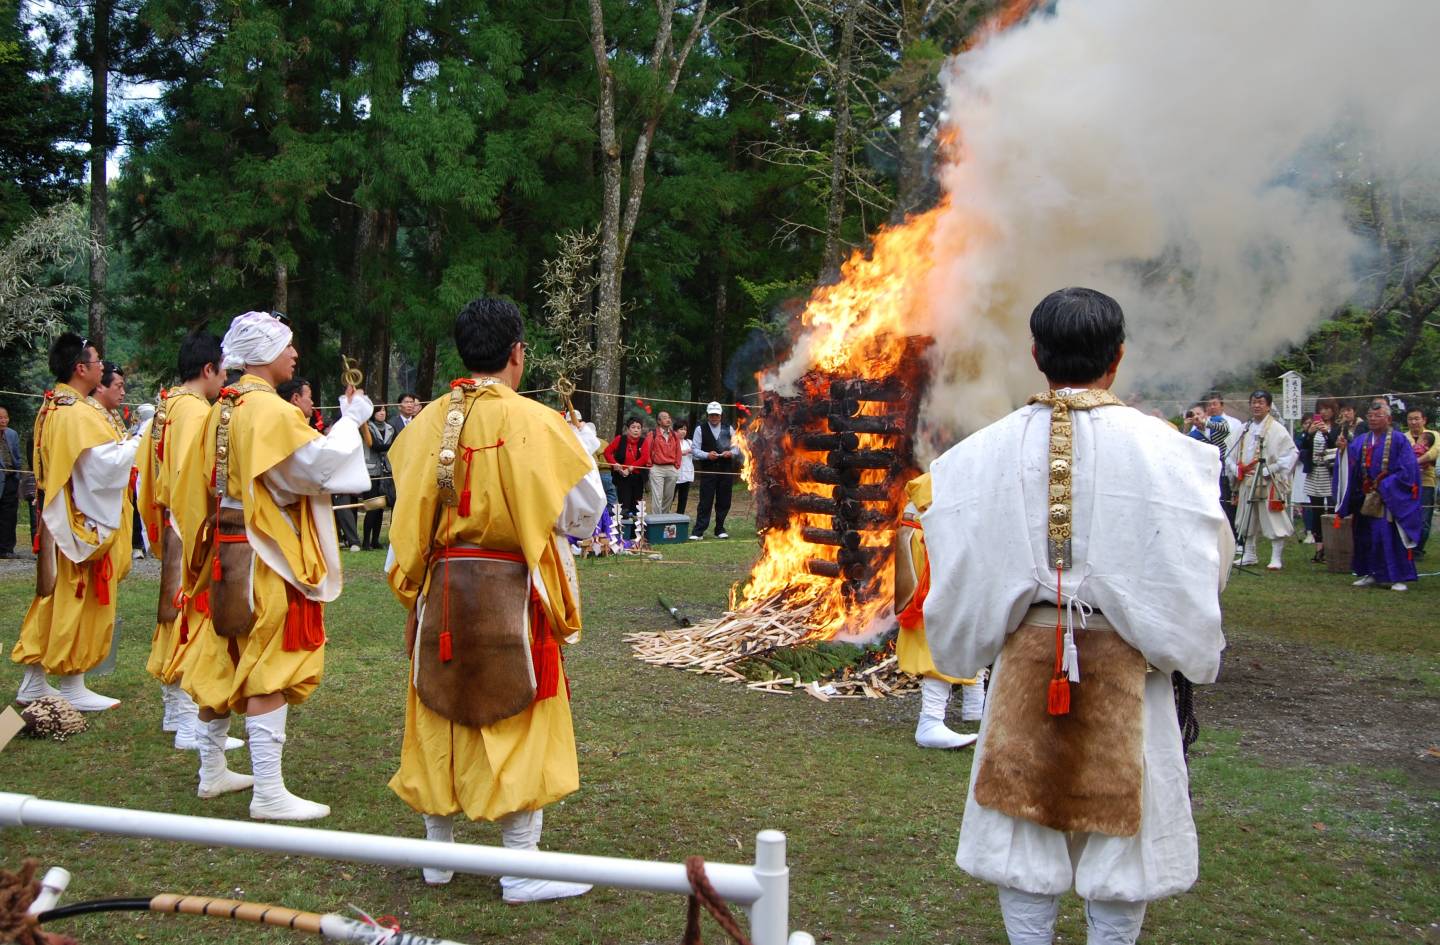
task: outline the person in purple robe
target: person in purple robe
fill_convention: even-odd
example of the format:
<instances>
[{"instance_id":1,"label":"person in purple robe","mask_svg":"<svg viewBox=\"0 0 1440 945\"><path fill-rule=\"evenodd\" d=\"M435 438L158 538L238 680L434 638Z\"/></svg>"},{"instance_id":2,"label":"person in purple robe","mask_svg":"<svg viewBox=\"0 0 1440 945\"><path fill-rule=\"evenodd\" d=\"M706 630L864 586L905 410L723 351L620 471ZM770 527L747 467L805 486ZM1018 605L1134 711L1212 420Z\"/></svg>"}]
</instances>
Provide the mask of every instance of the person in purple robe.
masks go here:
<instances>
[{"instance_id":1,"label":"person in purple robe","mask_svg":"<svg viewBox=\"0 0 1440 945\"><path fill-rule=\"evenodd\" d=\"M1419 494L1420 475L1415 455L1403 433L1393 429L1389 402L1379 399L1370 403L1367 413L1368 431L1355 438L1348 448L1349 475L1337 515L1354 523L1352 569L1359 578L1352 583L1358 587L1381 585L1396 591L1407 591L1407 582L1418 578L1411 551L1420 537L1422 515Z\"/></svg>"}]
</instances>

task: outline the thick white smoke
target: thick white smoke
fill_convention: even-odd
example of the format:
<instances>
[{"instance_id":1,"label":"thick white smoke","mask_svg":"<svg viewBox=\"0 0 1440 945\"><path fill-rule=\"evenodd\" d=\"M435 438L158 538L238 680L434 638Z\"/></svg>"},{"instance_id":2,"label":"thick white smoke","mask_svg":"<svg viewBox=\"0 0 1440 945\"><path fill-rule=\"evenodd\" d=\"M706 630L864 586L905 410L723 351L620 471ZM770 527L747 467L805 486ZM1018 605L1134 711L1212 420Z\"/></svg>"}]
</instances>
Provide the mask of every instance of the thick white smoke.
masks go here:
<instances>
[{"instance_id":1,"label":"thick white smoke","mask_svg":"<svg viewBox=\"0 0 1440 945\"><path fill-rule=\"evenodd\" d=\"M957 58L947 72L948 117L959 140L959 159L942 174L951 203L938 228L928 318L941 361L925 413L935 427L962 434L1005 413L1043 385L1029 354L1028 313L1045 293L1067 285L1086 285L1114 295L1126 310L1129 340L1118 390L1166 391L1178 399L1195 396L1218 375L1252 367L1308 333L1347 300L1379 290L1366 276L1375 249L1352 226L1356 175L1422 194L1440 177L1440 104L1430 46L1440 34L1440 1L1413 0L1061 0L1053 15L1040 15Z\"/></svg>"}]
</instances>

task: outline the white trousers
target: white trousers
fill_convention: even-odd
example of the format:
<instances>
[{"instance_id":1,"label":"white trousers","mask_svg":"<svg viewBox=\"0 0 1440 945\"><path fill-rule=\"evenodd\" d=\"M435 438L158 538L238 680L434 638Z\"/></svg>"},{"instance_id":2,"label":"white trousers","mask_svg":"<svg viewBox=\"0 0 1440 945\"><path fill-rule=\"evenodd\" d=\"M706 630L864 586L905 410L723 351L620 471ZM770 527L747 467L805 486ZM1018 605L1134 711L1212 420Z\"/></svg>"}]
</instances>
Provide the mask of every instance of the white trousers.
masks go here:
<instances>
[{"instance_id":1,"label":"white trousers","mask_svg":"<svg viewBox=\"0 0 1440 945\"><path fill-rule=\"evenodd\" d=\"M1009 887L997 887L1003 917L1010 945L1051 945L1059 906L1059 896L1037 895ZM1147 906L1146 902L1087 900L1085 906L1088 933L1086 945L1134 945L1138 938Z\"/></svg>"}]
</instances>

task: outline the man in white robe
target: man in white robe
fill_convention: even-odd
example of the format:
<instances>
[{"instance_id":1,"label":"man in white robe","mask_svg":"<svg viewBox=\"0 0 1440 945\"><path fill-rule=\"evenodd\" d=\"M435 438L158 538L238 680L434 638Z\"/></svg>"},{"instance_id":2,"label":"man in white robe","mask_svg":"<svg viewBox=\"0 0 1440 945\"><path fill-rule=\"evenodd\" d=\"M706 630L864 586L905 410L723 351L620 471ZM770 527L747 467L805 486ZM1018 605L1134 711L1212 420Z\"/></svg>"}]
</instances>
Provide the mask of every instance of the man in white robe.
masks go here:
<instances>
[{"instance_id":1,"label":"man in white robe","mask_svg":"<svg viewBox=\"0 0 1440 945\"><path fill-rule=\"evenodd\" d=\"M1226 455L1226 472L1235 484L1236 507L1235 528L1241 552L1240 565L1258 564L1258 540L1261 535L1271 541L1271 559L1266 570L1278 571L1282 569L1285 539L1293 534L1294 526L1289 504L1294 471L1299 459L1299 453L1287 428L1272 416L1273 396L1266 390L1257 390L1250 397L1251 418Z\"/></svg>"},{"instance_id":2,"label":"man in white robe","mask_svg":"<svg viewBox=\"0 0 1440 945\"><path fill-rule=\"evenodd\" d=\"M1116 401L1108 392L1123 354L1124 322L1118 303L1093 290L1071 288L1047 296L1031 316L1034 358L1051 387L1032 403L962 441L932 464L933 504L923 518L933 583L923 612L935 664L945 674L968 678L994 663L955 861L965 872L997 886L1011 945L1044 945L1052 940L1059 895L1072 888L1085 899L1091 945L1130 945L1138 936L1147 901L1185 891L1198 876L1198 849L1170 674L1177 671L1198 684L1216 679L1223 645L1219 600L1234 543L1218 500L1219 458L1215 449ZM1070 812L1050 810L1052 799L1076 800L1063 793L1072 768L1086 768L1106 789L1125 774L1105 757L1121 743L1130 744L1127 815L1132 822L1111 831L1074 829ZM1128 658L1130 697L1103 727L1079 730L1094 709L1107 709L1115 660L1095 658L1095 644ZM1038 644L1038 661L1011 660L1013 642ZM1028 792L1039 801L1032 812L1007 802ZM993 775L989 792L977 802L977 781ZM1013 750L1028 743L1032 755Z\"/></svg>"}]
</instances>

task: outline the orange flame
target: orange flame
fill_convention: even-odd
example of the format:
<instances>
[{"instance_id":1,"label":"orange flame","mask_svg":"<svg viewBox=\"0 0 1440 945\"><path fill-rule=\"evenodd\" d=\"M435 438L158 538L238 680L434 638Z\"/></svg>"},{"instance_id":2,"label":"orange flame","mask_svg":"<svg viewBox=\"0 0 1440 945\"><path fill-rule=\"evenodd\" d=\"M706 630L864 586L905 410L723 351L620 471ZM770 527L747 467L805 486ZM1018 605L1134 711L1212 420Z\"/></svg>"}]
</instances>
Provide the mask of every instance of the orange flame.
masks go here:
<instances>
[{"instance_id":1,"label":"orange flame","mask_svg":"<svg viewBox=\"0 0 1440 945\"><path fill-rule=\"evenodd\" d=\"M948 206L944 204L877 234L870 252L856 251L842 267L840 281L815 289L800 318L804 329L792 357L811 371L843 378L886 380L897 374L910 350L904 339L924 333L928 321L922 306L924 282L933 265L931 242L938 219ZM827 515L798 512L791 515L785 526L765 530L761 554L735 604L741 608L766 601L782 593L791 606L817 605L809 618L812 639L829 639L844 631L862 635L891 609L892 595L888 546L879 552L885 564L870 577L870 590L859 600L846 599L839 579L810 574L806 563L818 560L837 562L839 547L808 542L803 536L805 528L831 528ZM818 459L787 440L781 469L765 469L766 476L779 476L793 495L815 494L830 499L832 488L804 478L802 468ZM861 549L890 545L894 531L881 529L862 532ZM859 449L883 449L889 445L883 435L860 433ZM860 475L861 486L885 483L887 469L866 469ZM748 461L742 473L747 485L755 488L756 471ZM881 413L882 404L865 402L860 414ZM804 391L811 398L829 398L828 388ZM741 432L742 449L749 455ZM806 380L821 383L812 374ZM902 483L891 483L898 492Z\"/></svg>"}]
</instances>

